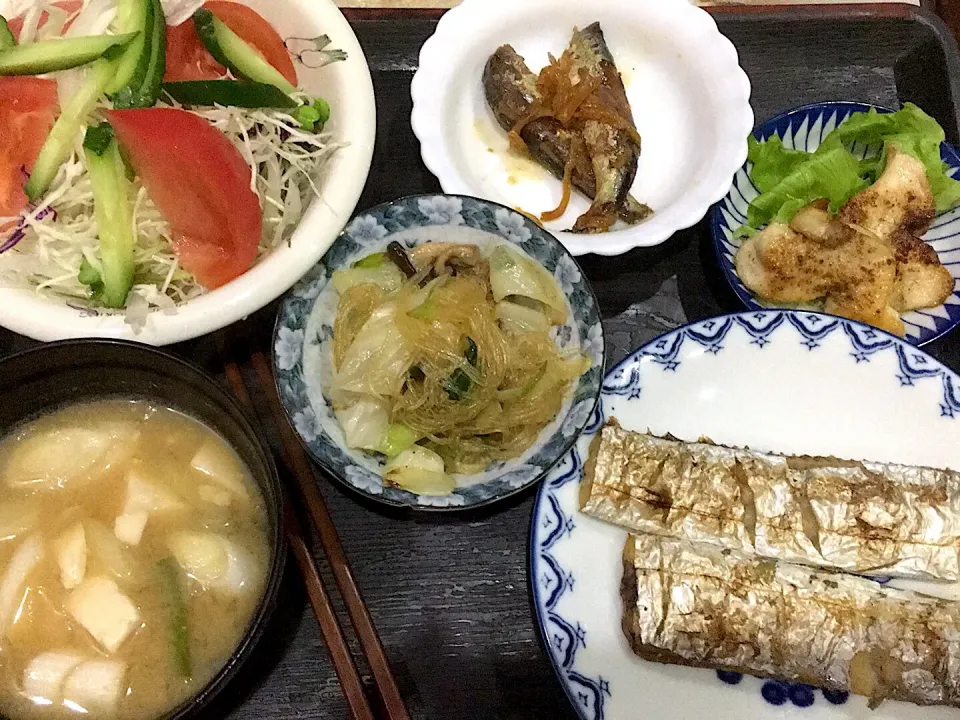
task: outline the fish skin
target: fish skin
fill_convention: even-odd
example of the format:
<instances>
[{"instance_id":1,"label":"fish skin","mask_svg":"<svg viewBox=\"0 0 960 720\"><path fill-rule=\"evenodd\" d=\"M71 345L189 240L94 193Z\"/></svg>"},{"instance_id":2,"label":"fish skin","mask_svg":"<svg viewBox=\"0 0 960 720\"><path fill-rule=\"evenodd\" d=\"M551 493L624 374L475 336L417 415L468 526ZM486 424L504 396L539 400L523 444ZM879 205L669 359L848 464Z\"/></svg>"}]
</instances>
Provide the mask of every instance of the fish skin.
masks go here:
<instances>
[{"instance_id":1,"label":"fish skin","mask_svg":"<svg viewBox=\"0 0 960 720\"><path fill-rule=\"evenodd\" d=\"M623 207L635 178L641 148L628 131L599 121L586 120L582 134L591 159L596 180L596 191L591 208L578 219L573 229L574 232L598 232L593 226L599 224L601 231L608 229L615 221L619 208ZM599 24L595 22L581 30L575 29L569 48L574 60L574 66L602 79L601 84L591 97L593 101L628 121L632 129L636 129L624 86Z\"/></svg>"},{"instance_id":2,"label":"fish skin","mask_svg":"<svg viewBox=\"0 0 960 720\"><path fill-rule=\"evenodd\" d=\"M483 75L483 84L486 100L498 123L506 131L510 131L538 97L536 86L537 77L510 45L504 45L491 55L486 64ZM547 117L535 120L525 125L520 135L534 159L558 178L562 179L569 154L577 133L567 129L556 119ZM579 164L573 169L572 184L587 197L593 199L596 193L596 180L592 165ZM633 224L649 216L653 211L628 194L617 214L627 223Z\"/></svg>"}]
</instances>

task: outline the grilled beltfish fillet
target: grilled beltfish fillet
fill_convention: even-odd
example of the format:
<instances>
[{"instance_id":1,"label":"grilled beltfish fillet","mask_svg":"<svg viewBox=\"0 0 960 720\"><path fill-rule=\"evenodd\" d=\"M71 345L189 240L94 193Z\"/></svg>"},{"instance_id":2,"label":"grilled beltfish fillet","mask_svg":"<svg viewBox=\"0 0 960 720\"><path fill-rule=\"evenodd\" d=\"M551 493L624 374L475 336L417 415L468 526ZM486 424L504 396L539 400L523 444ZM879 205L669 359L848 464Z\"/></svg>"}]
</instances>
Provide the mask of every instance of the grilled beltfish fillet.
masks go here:
<instances>
[{"instance_id":1,"label":"grilled beltfish fillet","mask_svg":"<svg viewBox=\"0 0 960 720\"><path fill-rule=\"evenodd\" d=\"M642 535L629 537L623 552L624 572L621 587L624 610L622 628L635 654L654 661L733 670L866 695L874 706L886 698L922 704L960 705L960 604L891 588L864 578L837 573L822 573L811 568L693 546L675 539Z\"/></svg>"},{"instance_id":2,"label":"grilled beltfish fillet","mask_svg":"<svg viewBox=\"0 0 960 720\"><path fill-rule=\"evenodd\" d=\"M702 443L687 443L624 430L613 420L594 439L579 496L583 513L634 531L671 536L766 557L870 575L953 581L960 579L960 474L953 471L866 462L846 462L834 458L788 457Z\"/></svg>"},{"instance_id":3,"label":"grilled beltfish fillet","mask_svg":"<svg viewBox=\"0 0 960 720\"><path fill-rule=\"evenodd\" d=\"M503 45L487 60L483 75L483 84L486 100L500 126L508 132L512 130L538 97L536 86L536 76L510 45ZM545 117L528 122L521 131L520 135L534 159L561 180L577 131L566 129L556 118ZM584 163L573 167L572 184L586 196L594 200L596 193L596 178L592 164ZM652 210L627 194L616 212L627 224L635 224L651 214Z\"/></svg>"}]
</instances>

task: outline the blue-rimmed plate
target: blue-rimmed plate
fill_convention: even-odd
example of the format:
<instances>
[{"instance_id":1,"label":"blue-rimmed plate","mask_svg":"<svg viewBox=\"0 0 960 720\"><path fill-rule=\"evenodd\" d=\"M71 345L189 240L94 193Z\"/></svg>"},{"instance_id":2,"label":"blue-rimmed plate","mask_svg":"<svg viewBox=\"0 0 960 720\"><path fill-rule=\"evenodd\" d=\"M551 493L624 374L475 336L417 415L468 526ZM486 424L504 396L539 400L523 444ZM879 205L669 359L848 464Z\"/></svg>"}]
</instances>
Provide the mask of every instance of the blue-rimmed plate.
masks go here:
<instances>
[{"instance_id":1,"label":"blue-rimmed plate","mask_svg":"<svg viewBox=\"0 0 960 720\"><path fill-rule=\"evenodd\" d=\"M955 280L955 292L943 306L909 312L902 316L906 329L906 341L919 346L937 339L960 323L960 206L937 216L924 238L934 249ZM730 192L711 210L711 229L714 247L722 271L739 299L749 308L759 309L764 306L744 285L737 274L733 259L742 241L733 234L746 220L749 203L759 194L749 177L749 161L736 173ZM813 152L830 132L854 113L865 112L876 106L853 102L833 102L808 105L781 114L756 129L753 136L762 141L775 135L780 137L786 147ZM960 155L956 148L944 143L941 148L942 159L951 167L954 175L960 172ZM859 146L852 149L862 157L879 152L879 148ZM879 112L891 112L886 108L876 107Z\"/></svg>"},{"instance_id":2,"label":"blue-rimmed plate","mask_svg":"<svg viewBox=\"0 0 960 720\"><path fill-rule=\"evenodd\" d=\"M960 469L960 377L918 349L877 329L831 316L804 312L768 310L737 314L695 323L662 336L634 352L606 375L598 408L574 449L549 473L538 493L531 525L530 580L544 644L570 699L582 718L613 720L741 720L870 718L874 720L958 720L957 708L925 708L888 701L872 712L864 698L726 673L646 662L633 655L621 631L621 555L627 532L579 514L577 495L587 449L601 423L614 416L627 428L693 440L706 435L716 442L790 454L817 454ZM960 585L949 585L939 590L956 593Z\"/></svg>"},{"instance_id":3,"label":"blue-rimmed plate","mask_svg":"<svg viewBox=\"0 0 960 720\"><path fill-rule=\"evenodd\" d=\"M376 207L353 220L315 268L294 289L281 304L274 335L273 358L279 393L286 412L314 460L350 487L378 501L392 505L431 509L461 509L486 504L510 495L536 482L570 449L594 409L600 390L604 354L602 328L596 297L575 260L554 237L522 215L497 204L465 196L441 195L408 197ZM545 428L536 442L520 458L495 464L477 475L457 476L457 489L447 497L421 496L393 487L385 487L381 476L382 458L346 448L343 435L324 392L324 379L330 377L331 350L338 295L329 280L333 272L373 252L383 251L392 240L409 247L435 241L488 245L509 242L540 263L553 275L571 307L567 322L556 330L556 341L562 349L580 349L593 359L593 367L574 384L556 420Z\"/></svg>"}]
</instances>

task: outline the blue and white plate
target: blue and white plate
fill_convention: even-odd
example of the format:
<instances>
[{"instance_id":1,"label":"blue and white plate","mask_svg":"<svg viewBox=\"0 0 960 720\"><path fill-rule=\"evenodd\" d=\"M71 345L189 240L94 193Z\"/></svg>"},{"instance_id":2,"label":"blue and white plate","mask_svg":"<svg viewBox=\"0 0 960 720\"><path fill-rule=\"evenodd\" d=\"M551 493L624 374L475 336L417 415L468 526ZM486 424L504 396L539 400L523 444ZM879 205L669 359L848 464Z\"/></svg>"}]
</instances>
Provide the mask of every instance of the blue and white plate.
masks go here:
<instances>
[{"instance_id":1,"label":"blue and white plate","mask_svg":"<svg viewBox=\"0 0 960 720\"><path fill-rule=\"evenodd\" d=\"M874 720L958 720L960 708L925 708L889 701L870 712L863 697L701 669L664 665L641 660L632 653L621 631L621 555L627 532L580 514L577 493L589 444L605 419L615 416L626 429L673 435L690 441L706 435L716 442L790 454L817 454L960 469L960 377L908 343L870 327L828 315L794 311L766 310L737 314L695 323L666 334L639 349L610 371L604 380L600 404L573 450L548 475L537 496L531 526L530 579L542 638L564 688L581 717L591 720L753 720L870 718ZM939 593L960 598L960 584L939 587Z\"/></svg>"},{"instance_id":2,"label":"blue and white plate","mask_svg":"<svg viewBox=\"0 0 960 720\"><path fill-rule=\"evenodd\" d=\"M522 215L497 204L465 196L439 195L409 197L375 207L352 221L315 268L301 280L281 305L274 333L273 360L280 398L295 428L314 460L350 487L378 501L395 506L410 506L423 509L461 509L486 504L515 493L539 480L572 446L594 409L600 391L604 352L603 333L597 300L575 260L554 237ZM331 376L333 326L339 296L329 280L333 272L373 252L383 251L390 241L397 241L409 248L425 242L471 243L479 246L509 242L540 263L555 277L571 308L567 323L556 329L556 341L562 349L580 349L593 360L593 367L578 380L569 394L556 420L545 428L536 442L521 456L511 461L495 463L480 474L456 476L457 488L449 497L420 496L394 487L385 487L381 476L382 458L346 447L343 434L324 393L324 381Z\"/></svg>"},{"instance_id":3,"label":"blue and white plate","mask_svg":"<svg viewBox=\"0 0 960 720\"><path fill-rule=\"evenodd\" d=\"M955 292L943 306L905 313L902 317L906 327L906 341L919 346L937 339L960 323L960 206L937 216L924 238L934 249L955 280ZM737 296L748 308L759 309L765 306L745 286L737 274L733 260L742 240L733 236L735 231L746 222L749 203L759 194L748 175L752 164L748 162L736 173L731 190L711 211L711 229L714 247L721 269ZM780 137L787 148L813 152L828 134L854 113L865 112L875 106L853 102L831 102L808 105L787 112L768 121L754 131L754 137L763 140L775 135ZM960 155L956 148L944 143L941 148L942 159L951 167L953 176L960 172ZM862 157L878 153L879 147L858 146L852 149ZM891 112L886 108L875 107L880 112Z\"/></svg>"}]
</instances>

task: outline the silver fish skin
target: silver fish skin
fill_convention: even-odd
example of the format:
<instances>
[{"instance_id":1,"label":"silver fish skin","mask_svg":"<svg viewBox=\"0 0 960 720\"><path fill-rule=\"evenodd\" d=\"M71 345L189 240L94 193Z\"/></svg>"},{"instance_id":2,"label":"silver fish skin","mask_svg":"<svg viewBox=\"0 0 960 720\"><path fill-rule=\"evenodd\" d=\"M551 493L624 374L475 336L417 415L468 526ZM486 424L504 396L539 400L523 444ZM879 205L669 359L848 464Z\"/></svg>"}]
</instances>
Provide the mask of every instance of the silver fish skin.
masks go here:
<instances>
[{"instance_id":1,"label":"silver fish skin","mask_svg":"<svg viewBox=\"0 0 960 720\"><path fill-rule=\"evenodd\" d=\"M960 474L947 470L865 462L851 462L830 458L790 457L701 443L687 443L624 430L614 420L601 429L591 447L580 495L582 513L630 530L680 538L769 558L876 576L888 576L929 581L956 581L960 576Z\"/></svg>"},{"instance_id":2,"label":"silver fish skin","mask_svg":"<svg viewBox=\"0 0 960 720\"><path fill-rule=\"evenodd\" d=\"M811 568L697 546L676 539L645 535L629 536L623 552L624 573L621 588L624 611L621 626L635 654L652 661L731 670L837 690L846 690L869 697L872 707L889 698L924 705L960 705L960 604L885 586L865 578L841 573L825 573Z\"/></svg>"},{"instance_id":3,"label":"silver fish skin","mask_svg":"<svg viewBox=\"0 0 960 720\"><path fill-rule=\"evenodd\" d=\"M636 175L641 148L628 131L597 120L589 120L584 123L582 135L591 158L596 180L596 192L590 209L574 225L573 232L597 232L593 227L598 221L604 230L611 225L626 200ZM598 103L629 123L630 127L636 130L631 108L622 80L605 40L600 24L595 22L581 30L575 28L569 48L576 68L585 70L591 75L603 79L594 95Z\"/></svg>"}]
</instances>

